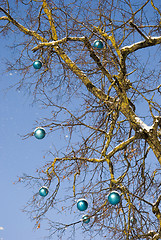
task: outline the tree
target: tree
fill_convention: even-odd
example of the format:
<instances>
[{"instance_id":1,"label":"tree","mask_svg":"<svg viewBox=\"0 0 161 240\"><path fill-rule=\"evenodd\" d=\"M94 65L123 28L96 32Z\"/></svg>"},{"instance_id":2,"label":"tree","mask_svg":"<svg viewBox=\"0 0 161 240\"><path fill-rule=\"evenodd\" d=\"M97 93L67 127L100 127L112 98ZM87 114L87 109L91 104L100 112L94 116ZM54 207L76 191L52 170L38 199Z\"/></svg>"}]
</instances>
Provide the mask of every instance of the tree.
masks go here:
<instances>
[{"instance_id":1,"label":"tree","mask_svg":"<svg viewBox=\"0 0 161 240\"><path fill-rule=\"evenodd\" d=\"M90 201L90 207L88 213L90 219L89 228L85 227L85 234L90 233L92 238L97 234L108 239L161 239L161 213L159 207L161 199L161 180L160 176L161 152L161 118L160 95L161 91L159 61L161 18L160 6L156 0L122 1L82 1L76 0L70 1L24 0L9 1L5 0L1 2L1 34L7 37L12 33L16 39L11 48L16 49L15 62L7 62L7 71L18 70L22 75L22 80L16 84L17 88L23 88L32 92L35 99L51 110L51 116L46 118L46 123L40 121L39 126L43 127L49 135L57 131L58 135L65 130L69 135L69 141L62 151L49 151L52 159L37 171L37 177L24 175L20 180L32 185L39 184L47 186L49 190L49 195L42 199L37 192L28 203L26 211L30 212L31 216L36 222L36 226L40 228L40 222L55 205L62 211L66 208L73 211L77 199L84 197ZM49 220L51 237L57 232L64 233L65 229L73 226L80 225L83 219L68 223L58 223L53 220ZM107 196L113 190L119 191L122 200L115 206L109 203ZM41 60L43 65L40 70L34 70L32 64L35 59ZM64 194L62 200L59 194L63 182L68 188L68 194ZM99 45L103 43L103 48L93 47L93 40L98 40ZM24 138L33 136L33 131L24 136ZM156 54L155 65L151 64ZM141 110L138 106L141 101ZM152 166L148 163L148 158Z\"/></svg>"}]
</instances>

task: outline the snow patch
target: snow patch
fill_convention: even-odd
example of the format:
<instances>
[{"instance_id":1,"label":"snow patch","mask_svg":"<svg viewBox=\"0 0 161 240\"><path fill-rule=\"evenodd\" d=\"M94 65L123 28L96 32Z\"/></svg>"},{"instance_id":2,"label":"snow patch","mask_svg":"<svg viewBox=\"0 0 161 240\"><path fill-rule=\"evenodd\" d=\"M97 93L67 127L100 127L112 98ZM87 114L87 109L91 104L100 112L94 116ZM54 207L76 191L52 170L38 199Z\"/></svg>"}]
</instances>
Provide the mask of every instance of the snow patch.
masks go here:
<instances>
[{"instance_id":1,"label":"snow patch","mask_svg":"<svg viewBox=\"0 0 161 240\"><path fill-rule=\"evenodd\" d=\"M138 44L140 44L144 42L145 41L141 41L134 43L128 46L128 45L121 48L121 50L124 50L129 49Z\"/></svg>"},{"instance_id":2,"label":"snow patch","mask_svg":"<svg viewBox=\"0 0 161 240\"><path fill-rule=\"evenodd\" d=\"M140 41L132 44L128 46L128 45L121 48L121 50L124 50L132 48L133 46L141 44L145 42L145 39L144 41ZM160 40L161 39L160 35L159 37L150 37L150 40Z\"/></svg>"},{"instance_id":3,"label":"snow patch","mask_svg":"<svg viewBox=\"0 0 161 240\"><path fill-rule=\"evenodd\" d=\"M140 127L144 130L145 129L148 133L153 127L153 125L151 126L146 125L139 117L135 117L136 122L139 123Z\"/></svg>"}]
</instances>

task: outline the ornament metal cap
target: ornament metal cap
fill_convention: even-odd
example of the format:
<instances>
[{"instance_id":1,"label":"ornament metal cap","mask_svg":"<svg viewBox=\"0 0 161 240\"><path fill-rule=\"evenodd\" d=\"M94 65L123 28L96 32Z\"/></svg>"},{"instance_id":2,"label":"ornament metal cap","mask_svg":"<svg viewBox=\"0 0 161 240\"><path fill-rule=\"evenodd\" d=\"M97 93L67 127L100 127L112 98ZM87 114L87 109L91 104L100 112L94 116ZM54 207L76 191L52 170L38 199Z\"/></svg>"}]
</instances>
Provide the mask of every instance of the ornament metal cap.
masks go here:
<instances>
[{"instance_id":1,"label":"ornament metal cap","mask_svg":"<svg viewBox=\"0 0 161 240\"><path fill-rule=\"evenodd\" d=\"M77 200L77 203L81 201L84 201L88 203L88 202L85 198L81 198Z\"/></svg>"}]
</instances>

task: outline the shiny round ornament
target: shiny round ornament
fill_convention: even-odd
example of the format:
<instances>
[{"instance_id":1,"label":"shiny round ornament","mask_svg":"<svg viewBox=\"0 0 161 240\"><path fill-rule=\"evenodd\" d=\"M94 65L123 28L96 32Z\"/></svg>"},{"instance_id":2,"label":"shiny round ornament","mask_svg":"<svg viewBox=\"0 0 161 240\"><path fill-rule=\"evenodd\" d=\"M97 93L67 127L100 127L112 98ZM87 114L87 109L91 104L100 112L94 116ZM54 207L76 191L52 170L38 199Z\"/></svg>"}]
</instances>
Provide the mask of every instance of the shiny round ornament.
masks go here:
<instances>
[{"instance_id":1,"label":"shiny round ornament","mask_svg":"<svg viewBox=\"0 0 161 240\"><path fill-rule=\"evenodd\" d=\"M137 219L135 217L131 217L130 220L131 224L134 225L137 223Z\"/></svg>"},{"instance_id":2,"label":"shiny round ornament","mask_svg":"<svg viewBox=\"0 0 161 240\"><path fill-rule=\"evenodd\" d=\"M117 205L120 201L121 199L120 195L117 191L113 191L109 193L111 194L108 195L108 199L109 203L113 205Z\"/></svg>"},{"instance_id":3,"label":"shiny round ornament","mask_svg":"<svg viewBox=\"0 0 161 240\"><path fill-rule=\"evenodd\" d=\"M37 128L36 128L34 132L34 136L38 139L43 139L45 137L45 133L46 134L44 129L40 127L39 127Z\"/></svg>"},{"instance_id":4,"label":"shiny round ornament","mask_svg":"<svg viewBox=\"0 0 161 240\"><path fill-rule=\"evenodd\" d=\"M88 215L85 215L81 218L83 219L83 223L84 223L88 224L90 221L90 217L89 219Z\"/></svg>"},{"instance_id":5,"label":"shiny round ornament","mask_svg":"<svg viewBox=\"0 0 161 240\"><path fill-rule=\"evenodd\" d=\"M43 197L47 196L48 192L49 192L47 187L43 186L39 189L39 195Z\"/></svg>"},{"instance_id":6,"label":"shiny round ornament","mask_svg":"<svg viewBox=\"0 0 161 240\"><path fill-rule=\"evenodd\" d=\"M100 40L95 40L93 44L93 47L99 49L103 49L104 45L103 47L103 42Z\"/></svg>"},{"instance_id":7,"label":"shiny round ornament","mask_svg":"<svg viewBox=\"0 0 161 240\"><path fill-rule=\"evenodd\" d=\"M40 69L42 66L42 62L39 60L37 60L33 62L33 67L36 69Z\"/></svg>"},{"instance_id":8,"label":"shiny round ornament","mask_svg":"<svg viewBox=\"0 0 161 240\"><path fill-rule=\"evenodd\" d=\"M77 206L78 210L83 211L85 211L88 207L88 201L87 203L86 199L79 199L77 202Z\"/></svg>"}]
</instances>

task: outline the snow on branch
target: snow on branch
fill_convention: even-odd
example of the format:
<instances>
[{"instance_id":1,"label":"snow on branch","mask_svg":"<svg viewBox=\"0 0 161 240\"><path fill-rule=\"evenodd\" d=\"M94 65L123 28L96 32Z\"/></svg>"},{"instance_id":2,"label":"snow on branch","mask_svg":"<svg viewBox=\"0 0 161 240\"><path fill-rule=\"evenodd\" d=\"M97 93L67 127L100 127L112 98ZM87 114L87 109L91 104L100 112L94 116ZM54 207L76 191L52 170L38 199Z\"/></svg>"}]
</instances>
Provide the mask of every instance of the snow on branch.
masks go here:
<instances>
[{"instance_id":1,"label":"snow on branch","mask_svg":"<svg viewBox=\"0 0 161 240\"><path fill-rule=\"evenodd\" d=\"M84 42L85 38L86 37L65 37L59 40L48 42L40 42L37 46L32 49L33 52L35 52L39 49L43 47L57 46L58 45L62 43L66 43L68 41L79 41Z\"/></svg>"},{"instance_id":2,"label":"snow on branch","mask_svg":"<svg viewBox=\"0 0 161 240\"><path fill-rule=\"evenodd\" d=\"M157 37L149 37L148 40L141 41L133 44L129 46L124 46L126 47L121 48L121 51L122 55L126 57L129 54L137 50L148 47L156 45L161 43L161 36Z\"/></svg>"},{"instance_id":3,"label":"snow on branch","mask_svg":"<svg viewBox=\"0 0 161 240\"><path fill-rule=\"evenodd\" d=\"M136 122L141 126L139 127L143 130L147 130L145 131L147 132L151 131L149 130L152 129L153 125L151 126L146 125L139 117L135 117Z\"/></svg>"}]
</instances>

